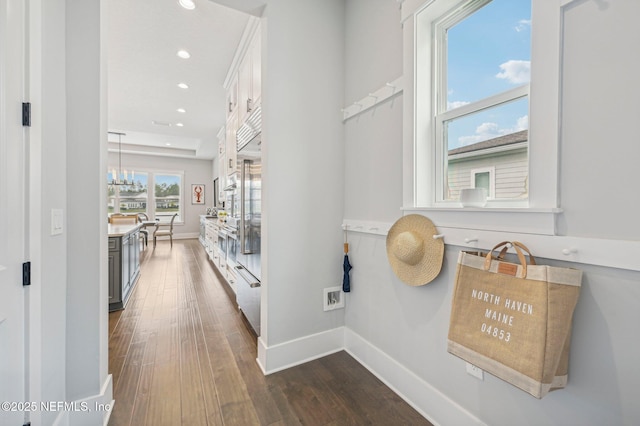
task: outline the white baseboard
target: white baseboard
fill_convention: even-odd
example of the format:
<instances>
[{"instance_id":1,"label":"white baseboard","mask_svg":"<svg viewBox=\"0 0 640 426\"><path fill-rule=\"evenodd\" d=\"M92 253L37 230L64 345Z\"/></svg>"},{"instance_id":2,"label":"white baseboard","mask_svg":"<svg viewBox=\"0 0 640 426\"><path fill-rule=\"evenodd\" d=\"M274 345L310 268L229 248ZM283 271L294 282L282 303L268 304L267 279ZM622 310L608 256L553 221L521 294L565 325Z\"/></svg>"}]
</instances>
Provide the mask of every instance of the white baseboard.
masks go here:
<instances>
[{"instance_id":1,"label":"white baseboard","mask_svg":"<svg viewBox=\"0 0 640 426\"><path fill-rule=\"evenodd\" d=\"M114 403L113 396L113 387L112 376L110 373L103 384L99 394L71 402L71 405L76 408L69 410L65 410L56 420L54 426L73 426L100 425L107 426Z\"/></svg>"},{"instance_id":2,"label":"white baseboard","mask_svg":"<svg viewBox=\"0 0 640 426\"><path fill-rule=\"evenodd\" d=\"M422 415L435 425L486 425L482 421L398 362L359 335L345 327L345 350L361 364L377 377Z\"/></svg>"},{"instance_id":3,"label":"white baseboard","mask_svg":"<svg viewBox=\"0 0 640 426\"><path fill-rule=\"evenodd\" d=\"M258 338L258 354L257 361L265 376L339 351L344 350L384 383L417 411L435 425L460 425L487 426L482 421L381 350L345 326L271 346L267 346L262 338Z\"/></svg>"},{"instance_id":4,"label":"white baseboard","mask_svg":"<svg viewBox=\"0 0 640 426\"><path fill-rule=\"evenodd\" d=\"M257 361L265 375L271 374L340 351L344 349L344 326L334 329L267 347L264 341L260 337L258 340L258 356Z\"/></svg>"}]
</instances>

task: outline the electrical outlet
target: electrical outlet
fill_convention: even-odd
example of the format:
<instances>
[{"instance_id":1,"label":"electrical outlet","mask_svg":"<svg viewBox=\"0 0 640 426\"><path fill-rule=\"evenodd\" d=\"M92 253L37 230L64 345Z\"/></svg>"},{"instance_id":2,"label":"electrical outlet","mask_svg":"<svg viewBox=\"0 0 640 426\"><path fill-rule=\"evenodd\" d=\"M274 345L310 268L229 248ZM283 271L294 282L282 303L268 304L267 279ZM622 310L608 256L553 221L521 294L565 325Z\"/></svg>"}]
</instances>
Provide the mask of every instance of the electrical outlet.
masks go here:
<instances>
[{"instance_id":1,"label":"electrical outlet","mask_svg":"<svg viewBox=\"0 0 640 426\"><path fill-rule=\"evenodd\" d=\"M324 289L323 294L323 310L326 311L332 310L340 308L344 308L344 295L342 291L341 287L330 287Z\"/></svg>"},{"instance_id":2,"label":"electrical outlet","mask_svg":"<svg viewBox=\"0 0 640 426\"><path fill-rule=\"evenodd\" d=\"M467 373L479 379L479 380L483 380L483 370L476 366L467 362L466 365L466 369Z\"/></svg>"}]
</instances>

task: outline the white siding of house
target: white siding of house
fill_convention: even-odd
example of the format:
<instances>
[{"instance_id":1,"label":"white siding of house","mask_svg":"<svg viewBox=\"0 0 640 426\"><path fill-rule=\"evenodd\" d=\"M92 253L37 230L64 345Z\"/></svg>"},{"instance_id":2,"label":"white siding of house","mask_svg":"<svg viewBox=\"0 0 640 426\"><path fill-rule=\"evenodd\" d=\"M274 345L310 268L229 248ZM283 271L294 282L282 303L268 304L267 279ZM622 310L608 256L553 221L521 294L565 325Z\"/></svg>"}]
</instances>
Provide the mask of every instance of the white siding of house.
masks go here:
<instances>
[{"instance_id":1,"label":"white siding of house","mask_svg":"<svg viewBox=\"0 0 640 426\"><path fill-rule=\"evenodd\" d=\"M469 157L450 161L448 173L449 185L449 196L451 200L459 200L460 189L473 187L471 176L472 170L495 167L495 198L502 199L515 199L527 197L528 160L526 147L498 154Z\"/></svg>"}]
</instances>

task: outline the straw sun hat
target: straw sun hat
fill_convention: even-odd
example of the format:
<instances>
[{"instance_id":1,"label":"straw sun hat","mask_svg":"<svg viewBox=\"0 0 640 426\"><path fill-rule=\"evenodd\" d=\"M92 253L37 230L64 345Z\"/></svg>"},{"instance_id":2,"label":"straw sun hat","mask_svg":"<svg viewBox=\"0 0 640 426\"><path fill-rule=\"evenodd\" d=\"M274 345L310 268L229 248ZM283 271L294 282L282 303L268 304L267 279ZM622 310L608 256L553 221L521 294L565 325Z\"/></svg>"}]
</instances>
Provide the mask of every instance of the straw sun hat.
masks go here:
<instances>
[{"instance_id":1,"label":"straw sun hat","mask_svg":"<svg viewBox=\"0 0 640 426\"><path fill-rule=\"evenodd\" d=\"M433 223L426 217L416 214L411 214L401 218L392 226L387 235L386 245L388 260L395 274L405 283L411 286L418 286L430 283L440 272L443 263L444 243L441 238L436 239L432 237L438 233Z\"/></svg>"}]
</instances>

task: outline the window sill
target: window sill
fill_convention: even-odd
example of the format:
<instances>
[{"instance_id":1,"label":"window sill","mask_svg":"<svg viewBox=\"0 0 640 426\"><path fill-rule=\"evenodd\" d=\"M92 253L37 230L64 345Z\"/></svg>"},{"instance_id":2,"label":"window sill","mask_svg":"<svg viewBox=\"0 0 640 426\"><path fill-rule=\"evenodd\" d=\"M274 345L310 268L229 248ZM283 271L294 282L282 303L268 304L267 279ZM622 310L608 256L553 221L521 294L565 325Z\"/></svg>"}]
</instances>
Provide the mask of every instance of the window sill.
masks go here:
<instances>
[{"instance_id":1,"label":"window sill","mask_svg":"<svg viewBox=\"0 0 640 426\"><path fill-rule=\"evenodd\" d=\"M452 207L407 207L401 208L406 214L415 213L427 216L438 227L474 230L505 232L546 235L555 235L555 216L563 211L558 208L517 208L511 207L507 208L499 207L469 208L450 206Z\"/></svg>"}]
</instances>

